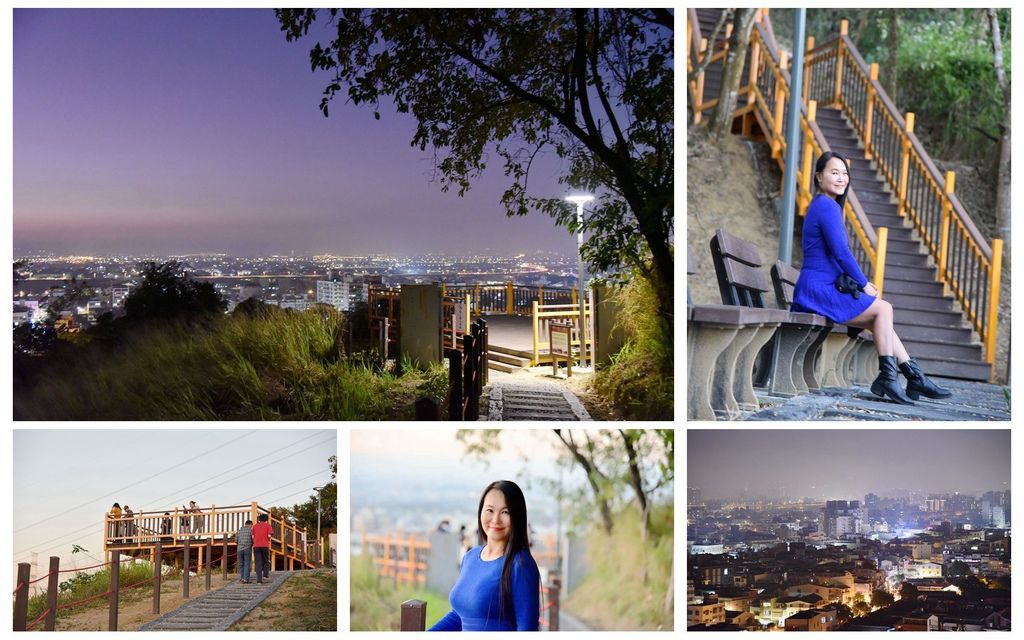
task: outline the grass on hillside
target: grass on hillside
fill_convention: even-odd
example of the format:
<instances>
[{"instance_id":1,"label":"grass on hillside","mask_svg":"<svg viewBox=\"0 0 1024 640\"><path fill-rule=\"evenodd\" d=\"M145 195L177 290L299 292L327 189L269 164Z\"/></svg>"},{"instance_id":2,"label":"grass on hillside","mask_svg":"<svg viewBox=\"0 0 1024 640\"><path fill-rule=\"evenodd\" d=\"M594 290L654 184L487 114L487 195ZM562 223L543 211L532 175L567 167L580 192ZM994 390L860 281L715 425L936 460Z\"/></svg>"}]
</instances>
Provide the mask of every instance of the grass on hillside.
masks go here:
<instances>
[{"instance_id":1,"label":"grass on hillside","mask_svg":"<svg viewBox=\"0 0 1024 640\"><path fill-rule=\"evenodd\" d=\"M412 598L426 601L426 629L430 628L451 609L447 596L421 588L405 585L396 587L389 581L379 577L368 556L351 556L350 598L350 627L352 631L400 631L401 603Z\"/></svg>"},{"instance_id":2,"label":"grass on hillside","mask_svg":"<svg viewBox=\"0 0 1024 640\"><path fill-rule=\"evenodd\" d=\"M291 577L273 594L240 621L231 627L230 631L337 631L337 571L316 570L297 573Z\"/></svg>"},{"instance_id":3,"label":"grass on hillside","mask_svg":"<svg viewBox=\"0 0 1024 640\"><path fill-rule=\"evenodd\" d=\"M78 573L59 583L57 602L58 606L80 602L103 593L110 588L111 569L109 567L94 573ZM131 564L126 563L120 567L119 580L122 598L130 593L139 590L152 594L152 586L146 591L145 585L139 585L137 589L125 590L125 588L153 577L153 568L149 563ZM47 594L45 591L29 598L27 622L35 621L47 608ZM103 596L81 606L87 608L108 606L108 600ZM80 608L58 609L57 615L58 619L72 614ZM40 622L37 628L41 629L44 623Z\"/></svg>"},{"instance_id":4,"label":"grass on hillside","mask_svg":"<svg viewBox=\"0 0 1024 640\"><path fill-rule=\"evenodd\" d=\"M239 315L221 318L206 330L178 325L154 326L131 335L126 345L114 351L86 348L73 363L14 399L17 419L196 420L234 419L243 420L289 419L348 420L412 419L415 399L421 395L443 396L447 389L447 371L439 363L422 372L406 364L397 371L386 371L364 358L346 358L340 345L344 320L339 314L313 311L298 313L276 310L258 318Z\"/></svg>"},{"instance_id":5,"label":"grass on hillside","mask_svg":"<svg viewBox=\"0 0 1024 640\"><path fill-rule=\"evenodd\" d=\"M587 556L591 570L582 583L563 599L563 608L586 622L597 630L672 630L674 623L673 607L666 605L666 597L672 588L673 542L673 505L654 508L651 514L651 529L647 546L640 543L640 522L638 510L633 506L615 514L613 533L609 538L599 527L587 536Z\"/></svg>"},{"instance_id":6,"label":"grass on hillside","mask_svg":"<svg viewBox=\"0 0 1024 640\"><path fill-rule=\"evenodd\" d=\"M618 324L627 335L627 341L621 350L611 358L611 364L597 371L593 387L594 391L616 407L627 419L644 420L671 420L674 416L673 334L671 329L657 314L657 301L652 287L643 277L636 277L615 293L615 299L621 306Z\"/></svg>"}]
</instances>

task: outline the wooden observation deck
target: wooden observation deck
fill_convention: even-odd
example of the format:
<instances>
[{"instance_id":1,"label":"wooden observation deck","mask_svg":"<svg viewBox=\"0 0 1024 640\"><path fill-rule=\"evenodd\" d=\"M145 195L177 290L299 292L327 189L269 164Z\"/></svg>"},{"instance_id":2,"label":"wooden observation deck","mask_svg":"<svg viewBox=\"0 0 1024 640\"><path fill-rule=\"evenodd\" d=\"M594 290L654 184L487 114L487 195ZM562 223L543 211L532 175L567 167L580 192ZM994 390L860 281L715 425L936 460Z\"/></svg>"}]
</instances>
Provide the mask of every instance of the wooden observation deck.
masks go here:
<instances>
[{"instance_id":1,"label":"wooden observation deck","mask_svg":"<svg viewBox=\"0 0 1024 640\"><path fill-rule=\"evenodd\" d=\"M104 539L104 552L108 555L114 551L134 557L147 557L153 562L158 543L163 557L173 557L175 563L179 562L187 543L198 567L226 562L232 556L237 563L236 533L246 520L256 523L260 514L267 514L272 528L270 554L272 570L289 570L315 568L321 556L316 543L308 540L306 530L277 517L254 501L248 505L221 507L214 506L199 508L194 512L176 508L169 512L143 511L118 518L105 514L103 523Z\"/></svg>"}]
</instances>

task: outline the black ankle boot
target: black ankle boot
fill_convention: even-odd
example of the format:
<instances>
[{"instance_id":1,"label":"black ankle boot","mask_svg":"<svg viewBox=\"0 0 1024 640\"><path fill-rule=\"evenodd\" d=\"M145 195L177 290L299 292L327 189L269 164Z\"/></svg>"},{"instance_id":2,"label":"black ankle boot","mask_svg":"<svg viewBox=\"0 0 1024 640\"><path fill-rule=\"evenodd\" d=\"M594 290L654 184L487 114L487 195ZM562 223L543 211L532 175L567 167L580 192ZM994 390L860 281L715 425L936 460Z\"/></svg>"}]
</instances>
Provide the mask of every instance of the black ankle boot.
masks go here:
<instances>
[{"instance_id":1,"label":"black ankle boot","mask_svg":"<svg viewBox=\"0 0 1024 640\"><path fill-rule=\"evenodd\" d=\"M898 369L896 360L894 356L879 356L879 374L870 387L872 393L883 398L887 396L891 398L894 402L901 404L910 405L914 404L903 392L898 383Z\"/></svg>"},{"instance_id":2,"label":"black ankle boot","mask_svg":"<svg viewBox=\"0 0 1024 640\"><path fill-rule=\"evenodd\" d=\"M934 399L941 399L950 397L952 394L950 391L937 386L929 379L928 379L919 366L912 358L906 362L898 365L900 370L908 380L905 394L914 400L918 400L921 395Z\"/></svg>"}]
</instances>

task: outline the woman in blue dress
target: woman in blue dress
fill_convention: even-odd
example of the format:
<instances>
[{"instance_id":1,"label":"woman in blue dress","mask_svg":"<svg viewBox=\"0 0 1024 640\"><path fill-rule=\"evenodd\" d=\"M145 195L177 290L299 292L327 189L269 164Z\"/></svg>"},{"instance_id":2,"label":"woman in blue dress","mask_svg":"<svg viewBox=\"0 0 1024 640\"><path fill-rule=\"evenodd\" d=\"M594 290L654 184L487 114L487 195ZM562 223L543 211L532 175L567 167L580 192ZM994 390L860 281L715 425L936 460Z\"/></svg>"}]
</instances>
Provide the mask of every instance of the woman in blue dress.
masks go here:
<instances>
[{"instance_id":1,"label":"woman in blue dress","mask_svg":"<svg viewBox=\"0 0 1024 640\"><path fill-rule=\"evenodd\" d=\"M814 182L818 192L807 209L802 232L803 264L796 286L791 311L816 313L827 317L836 323L871 331L879 357L879 375L870 387L873 393L902 404L911 404L923 395L930 398L947 398L952 393L939 387L927 378L917 363L911 358L894 330L892 305L878 296L877 288L867 280L850 251L842 213L850 183L847 160L838 154L830 151L821 156L815 166ZM845 274L863 292L858 298L837 288L837 279ZM906 395L898 384L898 375L901 371L907 379Z\"/></svg>"},{"instance_id":2,"label":"woman in blue dress","mask_svg":"<svg viewBox=\"0 0 1024 640\"><path fill-rule=\"evenodd\" d=\"M526 502L521 489L512 481L496 481L486 487L481 497L478 510L478 545L465 554L458 579L450 594L451 611L433 626L429 631L538 631L539 617L540 575L529 549Z\"/></svg>"}]
</instances>

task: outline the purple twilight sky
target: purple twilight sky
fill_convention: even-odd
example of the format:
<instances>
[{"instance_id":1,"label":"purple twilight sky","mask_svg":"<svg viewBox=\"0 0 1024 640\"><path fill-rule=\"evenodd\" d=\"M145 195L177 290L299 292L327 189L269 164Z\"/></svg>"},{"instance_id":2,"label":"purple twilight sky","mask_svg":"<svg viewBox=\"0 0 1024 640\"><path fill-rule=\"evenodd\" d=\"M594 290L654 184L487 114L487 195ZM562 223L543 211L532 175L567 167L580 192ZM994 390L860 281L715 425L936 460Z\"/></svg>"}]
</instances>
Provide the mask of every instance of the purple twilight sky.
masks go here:
<instances>
[{"instance_id":1,"label":"purple twilight sky","mask_svg":"<svg viewBox=\"0 0 1024 640\"><path fill-rule=\"evenodd\" d=\"M539 249L575 254L575 238L542 213L508 220L498 199L507 184L498 157L463 199L432 182L433 155L410 146L414 120L383 104L378 122L371 109L345 104L343 95L331 103L331 118L324 118L317 107L329 74L311 73L307 55L316 38L327 43L332 33L322 18L302 41L287 43L272 10L14 10L14 254L49 250L62 254L227 252L242 255L294 252L352 254L377 252L411 254L439 251L462 254L487 251L509 253ZM531 196L562 197L567 191L557 183L560 164L550 156L531 174Z\"/></svg>"}]
</instances>

